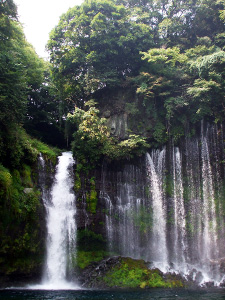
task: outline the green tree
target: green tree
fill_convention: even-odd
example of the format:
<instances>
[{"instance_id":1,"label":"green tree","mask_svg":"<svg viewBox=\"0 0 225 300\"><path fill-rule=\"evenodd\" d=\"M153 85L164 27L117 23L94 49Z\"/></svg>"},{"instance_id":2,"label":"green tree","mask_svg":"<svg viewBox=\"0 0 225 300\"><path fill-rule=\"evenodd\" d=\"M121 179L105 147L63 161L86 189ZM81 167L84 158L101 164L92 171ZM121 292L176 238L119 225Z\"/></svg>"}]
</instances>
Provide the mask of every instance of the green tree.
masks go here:
<instances>
[{"instance_id":1,"label":"green tree","mask_svg":"<svg viewBox=\"0 0 225 300\"><path fill-rule=\"evenodd\" d=\"M154 130L152 133L155 140L160 143L165 143L168 138L168 134L171 127L172 118L177 118L176 113L183 109L186 105L186 100L181 93L181 87L186 83L187 79L186 73L184 71L187 59L186 55L180 52L179 47L174 47L172 48L154 48L142 53L142 59L147 62L147 63L143 71L135 79L137 86L137 93L140 99L142 99L142 105L146 107L146 112L149 118L153 120Z\"/></svg>"},{"instance_id":2,"label":"green tree","mask_svg":"<svg viewBox=\"0 0 225 300\"><path fill-rule=\"evenodd\" d=\"M62 16L58 26L51 33L48 48L50 52L51 61L53 65L53 73L54 79L59 89L60 97L64 99L70 98L77 103L86 99L95 92L104 88L118 86L126 80L126 77L137 73L140 67L140 58L139 51L145 51L152 45L151 32L151 28L144 24L140 24L131 19L127 10L123 5L116 5L112 0L93 0L91 1L86 1L79 7L75 7L69 10L66 14Z\"/></svg>"},{"instance_id":3,"label":"green tree","mask_svg":"<svg viewBox=\"0 0 225 300\"><path fill-rule=\"evenodd\" d=\"M74 113L68 115L68 122L74 123L76 127L73 137L72 147L74 155L80 163L85 164L90 168L92 168L101 161L101 157L106 157L109 159L119 159L130 158L136 155L142 155L149 146L144 138L138 135L130 134L128 139L121 141L118 139L111 136L109 128L108 128L106 119L99 116L99 110L95 107L96 103L92 100L85 103L86 109L84 110L76 107Z\"/></svg>"},{"instance_id":4,"label":"green tree","mask_svg":"<svg viewBox=\"0 0 225 300\"><path fill-rule=\"evenodd\" d=\"M23 41L24 37L20 25L9 19L10 33L11 37L7 37L3 38L0 44L0 112L0 122L5 125L9 123L15 122L19 122L23 119L24 112L26 105L26 79L24 69L24 65L22 62L23 58L22 54L23 46L21 40ZM0 17L1 19L4 17Z\"/></svg>"},{"instance_id":5,"label":"green tree","mask_svg":"<svg viewBox=\"0 0 225 300\"><path fill-rule=\"evenodd\" d=\"M196 43L198 37L208 36L213 39L216 31L218 33L223 31L223 25L219 17L219 13L223 15L222 4L223 0L214 1L208 0L186 0L182 1L178 0L140 0L136 1L132 0L117 0L117 3L122 4L131 10L131 15L135 17L138 22L148 24L152 28L154 37L155 47L159 47L161 46L168 47L179 46L183 49L188 47L192 47L194 43Z\"/></svg>"},{"instance_id":6,"label":"green tree","mask_svg":"<svg viewBox=\"0 0 225 300\"><path fill-rule=\"evenodd\" d=\"M16 7L12 0L7 0L0 3L0 161L5 165L9 167L15 166L19 164L21 159L25 156L23 141L20 129L26 118L33 119L34 116L27 109L27 104L35 99L34 94L39 94L41 85L43 86L45 80L44 76L45 66L43 60L39 58L35 52L33 47L26 41L21 24L17 21Z\"/></svg>"},{"instance_id":7,"label":"green tree","mask_svg":"<svg viewBox=\"0 0 225 300\"><path fill-rule=\"evenodd\" d=\"M205 55L201 55L200 49L201 51L205 47L197 47L197 48L188 50L187 55L191 58L188 62L189 68L190 73L194 76L193 84L190 85L187 90L187 94L191 96L195 109L196 114L193 114L193 117L199 120L206 116L212 116L216 119L222 121L224 117L225 111L224 93L225 91L225 75L224 71L225 65L225 52L218 48L214 47L209 48L205 49ZM193 54L193 50L194 50L195 55Z\"/></svg>"}]
</instances>

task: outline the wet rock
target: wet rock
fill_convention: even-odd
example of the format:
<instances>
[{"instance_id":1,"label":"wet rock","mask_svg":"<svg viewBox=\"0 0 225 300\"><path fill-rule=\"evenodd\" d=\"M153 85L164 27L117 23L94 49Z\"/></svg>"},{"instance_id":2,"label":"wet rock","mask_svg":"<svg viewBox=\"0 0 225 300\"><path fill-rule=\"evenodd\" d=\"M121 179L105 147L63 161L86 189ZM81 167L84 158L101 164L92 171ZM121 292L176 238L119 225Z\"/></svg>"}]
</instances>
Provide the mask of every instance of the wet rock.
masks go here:
<instances>
[{"instance_id":1,"label":"wet rock","mask_svg":"<svg viewBox=\"0 0 225 300\"><path fill-rule=\"evenodd\" d=\"M204 287L211 288L215 286L213 281L209 281L211 282L207 282L203 285L206 286Z\"/></svg>"},{"instance_id":2,"label":"wet rock","mask_svg":"<svg viewBox=\"0 0 225 300\"><path fill-rule=\"evenodd\" d=\"M33 188L24 188L24 192L25 194L29 194L33 192Z\"/></svg>"},{"instance_id":3,"label":"wet rock","mask_svg":"<svg viewBox=\"0 0 225 300\"><path fill-rule=\"evenodd\" d=\"M220 283L220 287L225 287L225 276L224 276Z\"/></svg>"},{"instance_id":4,"label":"wet rock","mask_svg":"<svg viewBox=\"0 0 225 300\"><path fill-rule=\"evenodd\" d=\"M107 287L103 279L106 273L121 262L121 257L119 256L114 256L116 257L112 257L102 260L103 261L97 263L93 263L83 270L79 278L78 279L81 283L83 287L90 288L105 288Z\"/></svg>"},{"instance_id":5,"label":"wet rock","mask_svg":"<svg viewBox=\"0 0 225 300\"><path fill-rule=\"evenodd\" d=\"M128 137L127 132L128 127L127 124L127 114L125 113L123 114L116 114L110 117L108 121L108 125L111 130L111 134L114 136L118 137L120 139L124 139Z\"/></svg>"},{"instance_id":6,"label":"wet rock","mask_svg":"<svg viewBox=\"0 0 225 300\"><path fill-rule=\"evenodd\" d=\"M111 112L108 110L107 110L103 112L103 117L105 118L109 118L111 116Z\"/></svg>"},{"instance_id":7,"label":"wet rock","mask_svg":"<svg viewBox=\"0 0 225 300\"><path fill-rule=\"evenodd\" d=\"M103 260L97 263L93 263L84 269L81 273L79 279L81 285L86 288L99 288L103 289L124 288L148 288L163 287L167 288L178 287L182 287L187 286L186 281L181 275L177 274L167 273L165 274L158 269L155 268L153 269L148 268L150 262L146 262L143 260L139 260L128 257L115 256Z\"/></svg>"},{"instance_id":8,"label":"wet rock","mask_svg":"<svg viewBox=\"0 0 225 300\"><path fill-rule=\"evenodd\" d=\"M220 265L220 272L225 275L225 258L221 258L219 263Z\"/></svg>"}]
</instances>

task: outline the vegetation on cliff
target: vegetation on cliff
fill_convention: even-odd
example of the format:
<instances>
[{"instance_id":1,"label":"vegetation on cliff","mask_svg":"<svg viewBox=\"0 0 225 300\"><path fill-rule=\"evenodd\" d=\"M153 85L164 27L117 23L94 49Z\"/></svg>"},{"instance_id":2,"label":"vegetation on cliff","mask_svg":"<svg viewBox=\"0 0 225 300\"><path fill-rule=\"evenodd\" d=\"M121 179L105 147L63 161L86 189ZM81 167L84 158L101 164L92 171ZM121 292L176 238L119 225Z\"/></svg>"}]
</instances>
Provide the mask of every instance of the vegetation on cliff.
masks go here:
<instances>
[{"instance_id":1,"label":"vegetation on cliff","mask_svg":"<svg viewBox=\"0 0 225 300\"><path fill-rule=\"evenodd\" d=\"M78 191L83 186L79 171L87 174L89 187L86 192L86 205L89 213L96 214L97 195L94 177L87 173L104 158L111 160L119 160L141 155L150 147L159 146L165 143L171 138L176 142L186 133L192 136L203 118L211 122L223 122L225 113L224 91L225 87L225 49L224 36L225 4L224 0L213 1L205 0L174 1L164 0L85 0L82 5L73 7L61 17L58 25L53 29L47 46L50 54L50 64L38 57L33 48L25 39L22 27L18 20L16 8L13 0L8 0L0 2L0 212L0 267L3 272L25 271L37 266L42 249L39 244L41 237L39 213L40 205L35 164L40 151L54 162L58 152L42 143L28 136L24 129L32 136L55 146L69 146L72 140L72 148L79 164L76 176L78 180L75 187ZM136 275L125 262L121 268L107 275L105 280L113 282L118 286L115 274L121 272L122 277L135 277L138 281L137 286L150 285L151 274L142 270ZM81 262L86 253L80 252ZM119 126L124 127L119 134L117 130ZM87 262L83 261L80 265L86 266ZM103 252L97 259L103 258Z\"/></svg>"},{"instance_id":2,"label":"vegetation on cliff","mask_svg":"<svg viewBox=\"0 0 225 300\"><path fill-rule=\"evenodd\" d=\"M106 123L106 119L99 117L99 111L94 105L93 101L89 101L84 104L90 108L86 111L79 108L75 108L74 114L68 114L68 121L76 125L77 129L73 135L74 141L72 144L72 148L75 156L79 161L83 162L90 163L90 167L94 165L102 157L106 157L113 160L118 159L130 158L135 155L142 155L149 146L146 142L145 138L134 134L130 134L128 139L121 141L117 138L111 136L109 129Z\"/></svg>"},{"instance_id":3,"label":"vegetation on cliff","mask_svg":"<svg viewBox=\"0 0 225 300\"><path fill-rule=\"evenodd\" d=\"M106 242L101 234L97 234L90 230L86 229L82 230L78 230L77 249L76 258L75 256L74 264L75 268L79 268L80 270L81 271L92 264L93 263L98 262L102 260L106 257L110 255L109 254L106 250Z\"/></svg>"},{"instance_id":4,"label":"vegetation on cliff","mask_svg":"<svg viewBox=\"0 0 225 300\"><path fill-rule=\"evenodd\" d=\"M69 117L75 124L71 125L69 134L74 141L73 146L74 153L79 160L85 158L90 163L94 163L104 156L113 159L132 156L140 153L148 146L158 146L164 144L172 137L176 142L183 135L188 126L194 131L200 120L204 118L210 121L217 122L222 121L224 117L224 66L225 62L224 41L224 1L156 1L152 0L135 2L131 1L92 0L75 7L62 16L59 23L51 33L48 45L52 67L53 82L60 88L59 92L64 102L64 112L71 110L71 104L76 105L75 109ZM112 122L115 115L127 117L125 133L122 137L112 134ZM92 107L88 104L92 99Z\"/></svg>"},{"instance_id":5,"label":"vegetation on cliff","mask_svg":"<svg viewBox=\"0 0 225 300\"><path fill-rule=\"evenodd\" d=\"M44 229L43 217L44 213L38 188L38 179L37 160L40 153L54 163L59 153L56 149L50 148L43 143L30 137L26 132L23 125L28 128L32 119L34 128L29 130L32 134L44 138L45 134L35 134L35 122L43 122L41 114L45 114L45 123L51 123L49 116L52 112L51 108L53 104L49 103L47 113L39 111L43 102L50 98L47 93L46 78L48 68L45 62L37 56L32 46L26 41L22 27L18 20L16 6L12 0L7 0L0 3L0 264L1 274L19 274L27 276L39 270L43 261Z\"/></svg>"},{"instance_id":6,"label":"vegetation on cliff","mask_svg":"<svg viewBox=\"0 0 225 300\"><path fill-rule=\"evenodd\" d=\"M44 211L42 205L40 190L38 188L38 177L37 160L40 153L54 165L59 153L59 149L50 148L43 143L30 137L20 128L18 139L20 144L18 156L14 160L14 165L7 168L0 164L0 234L1 238L0 247L0 274L6 274L10 275L15 273L27 276L39 271L43 263L45 232L44 219Z\"/></svg>"},{"instance_id":7,"label":"vegetation on cliff","mask_svg":"<svg viewBox=\"0 0 225 300\"><path fill-rule=\"evenodd\" d=\"M199 121L203 118L216 122L224 119L224 65L225 61L224 46L224 1L193 0L187 1L161 1L150 0L146 1L100 0L85 1L82 5L73 7L62 15L58 25L53 29L47 46L50 54L50 64L39 58L30 44L26 42L21 26L17 19L16 7L12 0L1 2L0 10L1 28L1 47L0 66L2 71L0 88L1 92L0 141L1 146L0 159L7 167L14 162L8 159L8 153L15 157L13 142L19 134L17 130L19 124L23 124L30 134L54 145L64 146L64 136L68 144L73 140L73 151L79 161L85 160L93 165L103 157L114 159L126 158L142 154L147 147L162 145L172 137L175 141L184 135L186 128L190 127L193 133ZM113 133L122 121L124 128L124 134ZM113 125L117 115L118 123ZM69 112L68 122L64 123Z\"/></svg>"}]
</instances>

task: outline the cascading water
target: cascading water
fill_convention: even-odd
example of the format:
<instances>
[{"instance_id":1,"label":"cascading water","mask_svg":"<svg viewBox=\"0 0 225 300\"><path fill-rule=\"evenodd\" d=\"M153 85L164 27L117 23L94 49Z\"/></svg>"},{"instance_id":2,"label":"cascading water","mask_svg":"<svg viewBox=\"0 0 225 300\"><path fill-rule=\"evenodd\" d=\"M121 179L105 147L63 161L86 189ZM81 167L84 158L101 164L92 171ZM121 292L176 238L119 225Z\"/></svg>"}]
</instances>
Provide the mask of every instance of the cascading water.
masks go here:
<instances>
[{"instance_id":1,"label":"cascading water","mask_svg":"<svg viewBox=\"0 0 225 300\"><path fill-rule=\"evenodd\" d=\"M143 259L150 262L152 267L157 267L164 271L176 271L192 278L200 284L211 281L218 285L222 278L222 273L220 273L219 266L223 259L225 251L224 227L224 197L222 180L224 172L221 162L224 158L224 141L222 127L211 126L202 124L201 134L191 138L188 134L181 149L171 144L162 150L154 150L147 155L145 168L143 162L134 165L128 164L112 172L110 166L107 171L107 163L103 169L103 176L101 192L101 198L104 203L106 211L106 234L109 246L109 250L120 255Z\"/></svg>"},{"instance_id":2,"label":"cascading water","mask_svg":"<svg viewBox=\"0 0 225 300\"><path fill-rule=\"evenodd\" d=\"M176 269L182 268L183 272L185 267L184 265L185 261L186 245L186 228L185 213L183 193L184 193L183 187L182 168L181 156L179 148L172 146L172 159L173 181L173 202L174 220L173 233L174 237L173 252L173 257L172 261L174 262Z\"/></svg>"},{"instance_id":3,"label":"cascading water","mask_svg":"<svg viewBox=\"0 0 225 300\"><path fill-rule=\"evenodd\" d=\"M161 267L165 272L168 265L168 254L166 242L166 216L164 200L163 193L163 172L165 164L165 148L161 151L157 150L158 151L153 151L151 155L147 153L147 165L148 175L150 183L150 189L152 197L153 224L152 233L151 254L151 259L156 267Z\"/></svg>"},{"instance_id":4,"label":"cascading water","mask_svg":"<svg viewBox=\"0 0 225 300\"><path fill-rule=\"evenodd\" d=\"M171 144L161 150L153 150L147 155L145 160L134 161L136 164L128 163L117 168L103 163L100 196L101 205L104 205L105 231L108 242L108 249L111 253L145 260L150 262L152 267L160 268L164 272L173 271L185 274L196 280L200 285L205 282L214 281L216 285L223 279L219 267L225 252L225 241L224 210L223 179L224 170L221 166L221 162L224 158L224 152L217 149L224 149L224 142L222 128L206 126L202 123L200 136L191 138L187 134L184 145L180 148ZM74 217L75 212L74 196L71 192L73 183L69 171L73 162L71 154L65 152L59 159L55 181L50 194L45 187L45 172L40 176L41 180L43 199L47 212L48 235L46 268L42 288L73 288L66 281L68 270L67 266L72 263L70 253L76 253L74 248L76 232ZM40 156L40 173L44 168L44 160Z\"/></svg>"},{"instance_id":5,"label":"cascading water","mask_svg":"<svg viewBox=\"0 0 225 300\"><path fill-rule=\"evenodd\" d=\"M212 171L210 161L209 148L207 138L203 132L203 127L202 125L201 144L201 148L202 170L202 216L203 220L202 221L204 225L202 233L202 247L201 252L203 261L208 261L211 259L218 259L217 235L216 214L215 204L215 200Z\"/></svg>"},{"instance_id":6,"label":"cascading water","mask_svg":"<svg viewBox=\"0 0 225 300\"><path fill-rule=\"evenodd\" d=\"M106 233L110 252L133 257L136 258L145 255L145 246L148 240L148 232L147 228L151 226L151 212L146 201L145 201L144 196L146 192L141 175L141 171L139 167L126 165L124 169L114 173L111 168L108 173L107 166L106 164L102 171L102 186L100 195L100 199L104 202L105 208L105 213ZM113 197L111 198L107 191L108 189L113 190ZM105 178L106 174L111 174L111 178ZM107 188L106 185L106 179L107 181Z\"/></svg>"},{"instance_id":7,"label":"cascading water","mask_svg":"<svg viewBox=\"0 0 225 300\"><path fill-rule=\"evenodd\" d=\"M76 229L75 216L76 212L75 205L75 196L72 190L73 186L72 167L74 163L71 152L64 152L59 158L59 160L56 171L55 179L50 193L50 197L46 197L45 188L42 188L43 200L47 214L47 241L46 245L47 251L46 263L43 276L42 284L35 287L42 289L75 289L78 287L67 281L67 277L71 271L72 261L76 254L76 250L75 246L76 242ZM44 162L42 157L40 157L40 163L43 169L44 167Z\"/></svg>"}]
</instances>

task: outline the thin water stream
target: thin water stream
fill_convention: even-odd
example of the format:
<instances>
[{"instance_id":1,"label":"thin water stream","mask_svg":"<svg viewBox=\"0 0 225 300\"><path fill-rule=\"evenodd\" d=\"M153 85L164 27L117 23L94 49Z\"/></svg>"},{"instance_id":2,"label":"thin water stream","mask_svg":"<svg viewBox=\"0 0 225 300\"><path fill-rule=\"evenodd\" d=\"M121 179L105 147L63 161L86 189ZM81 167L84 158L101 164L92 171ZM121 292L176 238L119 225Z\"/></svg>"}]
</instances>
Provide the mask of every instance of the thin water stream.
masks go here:
<instances>
[{"instance_id":1,"label":"thin water stream","mask_svg":"<svg viewBox=\"0 0 225 300\"><path fill-rule=\"evenodd\" d=\"M151 249L151 261L153 261L155 267L159 267L162 271L166 272L166 270L168 263L168 251L166 243L166 218L167 218L164 201L163 184L163 171L165 167L165 148L161 151L157 150L152 152L152 155L147 153L147 168L150 185L150 189L152 198L153 223L151 245L149 242L149 246Z\"/></svg>"}]
</instances>

